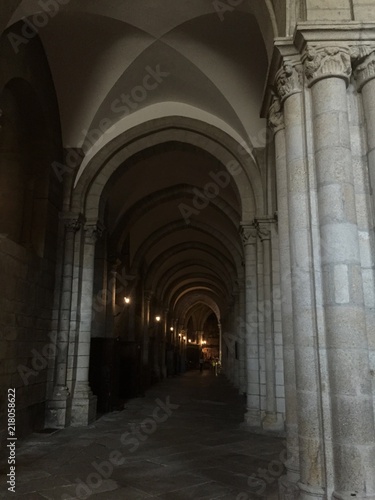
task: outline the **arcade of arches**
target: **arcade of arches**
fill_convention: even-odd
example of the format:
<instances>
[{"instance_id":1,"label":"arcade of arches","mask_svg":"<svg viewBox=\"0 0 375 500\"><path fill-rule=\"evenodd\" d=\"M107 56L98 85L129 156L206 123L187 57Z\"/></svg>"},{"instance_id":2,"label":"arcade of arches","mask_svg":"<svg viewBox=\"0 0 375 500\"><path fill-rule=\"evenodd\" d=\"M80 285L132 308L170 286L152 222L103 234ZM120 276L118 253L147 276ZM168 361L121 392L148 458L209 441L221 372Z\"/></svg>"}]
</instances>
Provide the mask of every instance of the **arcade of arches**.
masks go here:
<instances>
[{"instance_id":1,"label":"arcade of arches","mask_svg":"<svg viewBox=\"0 0 375 500\"><path fill-rule=\"evenodd\" d=\"M0 300L1 442L5 441L6 388L16 387L19 437L44 427L88 426L99 412L115 410L128 398L140 395L157 381L196 367L201 354L221 363L221 370L246 400L245 422L254 432L285 433L288 452L285 475L280 481L280 498L322 499L375 498L375 198L375 9L373 0L188 0L121 1L3 0L0 15L2 34L0 41L0 277L3 288Z\"/></svg>"}]
</instances>

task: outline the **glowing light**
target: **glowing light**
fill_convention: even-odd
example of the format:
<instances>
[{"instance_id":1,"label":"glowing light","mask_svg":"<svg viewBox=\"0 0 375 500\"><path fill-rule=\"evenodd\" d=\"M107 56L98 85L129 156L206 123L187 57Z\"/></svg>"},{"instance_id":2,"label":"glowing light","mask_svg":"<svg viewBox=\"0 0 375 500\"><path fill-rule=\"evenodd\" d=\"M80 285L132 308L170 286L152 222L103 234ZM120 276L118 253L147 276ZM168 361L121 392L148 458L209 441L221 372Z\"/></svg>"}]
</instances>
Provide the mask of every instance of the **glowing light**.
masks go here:
<instances>
[{"instance_id":1,"label":"glowing light","mask_svg":"<svg viewBox=\"0 0 375 500\"><path fill-rule=\"evenodd\" d=\"M155 318L157 322L160 322L161 318L160 316L156 316Z\"/></svg>"},{"instance_id":2,"label":"glowing light","mask_svg":"<svg viewBox=\"0 0 375 500\"><path fill-rule=\"evenodd\" d=\"M170 331L172 331L173 333L174 329L173 327L172 327L170 327Z\"/></svg>"},{"instance_id":3,"label":"glowing light","mask_svg":"<svg viewBox=\"0 0 375 500\"><path fill-rule=\"evenodd\" d=\"M124 297L124 300L126 304L129 304L130 302L130 298L128 297Z\"/></svg>"}]
</instances>

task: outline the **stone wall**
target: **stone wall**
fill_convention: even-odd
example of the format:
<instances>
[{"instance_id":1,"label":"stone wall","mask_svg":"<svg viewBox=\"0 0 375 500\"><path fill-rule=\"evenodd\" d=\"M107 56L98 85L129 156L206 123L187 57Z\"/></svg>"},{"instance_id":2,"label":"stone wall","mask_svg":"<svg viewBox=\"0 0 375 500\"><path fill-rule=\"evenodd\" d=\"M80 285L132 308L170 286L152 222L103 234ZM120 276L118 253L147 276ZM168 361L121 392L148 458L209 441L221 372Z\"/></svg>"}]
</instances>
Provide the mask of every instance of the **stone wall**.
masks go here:
<instances>
[{"instance_id":1,"label":"stone wall","mask_svg":"<svg viewBox=\"0 0 375 500\"><path fill-rule=\"evenodd\" d=\"M51 314L53 302L53 295L55 263L41 258L5 237L0 238L0 281L3 286L0 302L0 417L1 424L0 433L1 442L5 436L6 410L6 394L8 388L16 388L16 416L17 438L36 430L44 427L44 408L46 397L47 370L52 344L49 335L51 328Z\"/></svg>"},{"instance_id":2,"label":"stone wall","mask_svg":"<svg viewBox=\"0 0 375 500\"><path fill-rule=\"evenodd\" d=\"M16 388L16 418L17 438L44 427L47 384L53 376L54 351L53 332L56 326L52 324L55 301L59 299L55 294L55 280L57 257L59 218L62 202L63 180L53 168L53 161L61 162L62 150L59 115L54 86L42 43L37 36L21 46L17 55L13 50L5 32L0 40L0 57L4 64L0 77L0 105L2 110L0 136L0 207L2 215L0 219L0 282L2 286L0 301L0 440L4 440L6 429L6 395L8 388ZM12 33L19 34L22 28L21 24L12 27Z\"/></svg>"}]
</instances>

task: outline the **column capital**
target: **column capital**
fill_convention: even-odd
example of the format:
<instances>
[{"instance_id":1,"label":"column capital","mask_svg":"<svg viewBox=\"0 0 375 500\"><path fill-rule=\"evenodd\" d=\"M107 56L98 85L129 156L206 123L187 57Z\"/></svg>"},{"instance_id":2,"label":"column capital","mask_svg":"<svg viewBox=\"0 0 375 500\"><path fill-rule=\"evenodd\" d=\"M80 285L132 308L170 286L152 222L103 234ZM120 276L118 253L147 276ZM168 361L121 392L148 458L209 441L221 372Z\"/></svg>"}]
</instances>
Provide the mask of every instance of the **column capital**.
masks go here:
<instances>
[{"instance_id":1,"label":"column capital","mask_svg":"<svg viewBox=\"0 0 375 500\"><path fill-rule=\"evenodd\" d=\"M280 100L277 96L274 96L271 105L269 109L268 120L269 126L275 134L279 131L285 128L284 117L282 108Z\"/></svg>"},{"instance_id":2,"label":"column capital","mask_svg":"<svg viewBox=\"0 0 375 500\"><path fill-rule=\"evenodd\" d=\"M281 67L277 72L275 76L275 86L279 97L282 103L289 97L294 94L298 93L302 91L302 67L300 62L298 61L293 62L285 59Z\"/></svg>"},{"instance_id":3,"label":"column capital","mask_svg":"<svg viewBox=\"0 0 375 500\"><path fill-rule=\"evenodd\" d=\"M368 44L364 45L355 45L350 48L350 53L352 61L353 67L353 74L355 79L357 83L357 90L360 92L366 83L375 78L375 44Z\"/></svg>"},{"instance_id":4,"label":"column capital","mask_svg":"<svg viewBox=\"0 0 375 500\"><path fill-rule=\"evenodd\" d=\"M85 217L81 214L77 214L70 212L61 212L59 215L60 219L63 223L65 227L67 232L71 232L75 233L76 232L83 226L85 222Z\"/></svg>"},{"instance_id":5,"label":"column capital","mask_svg":"<svg viewBox=\"0 0 375 500\"><path fill-rule=\"evenodd\" d=\"M254 223L259 237L262 242L266 240L270 240L271 236L271 224L275 223L276 221L273 217L269 216L262 216L264 217L259 217L254 219Z\"/></svg>"},{"instance_id":6,"label":"column capital","mask_svg":"<svg viewBox=\"0 0 375 500\"><path fill-rule=\"evenodd\" d=\"M307 44L302 58L305 74L308 84L310 87L316 82L324 78L328 78L332 77L344 79L348 86L352 70L350 52L349 47L343 46L320 46L316 44Z\"/></svg>"},{"instance_id":7,"label":"column capital","mask_svg":"<svg viewBox=\"0 0 375 500\"><path fill-rule=\"evenodd\" d=\"M97 240L103 236L105 229L104 225L99 221L91 223L92 222L86 222L85 227L84 225L85 239L86 243L93 244L95 244Z\"/></svg>"},{"instance_id":8,"label":"column capital","mask_svg":"<svg viewBox=\"0 0 375 500\"><path fill-rule=\"evenodd\" d=\"M255 227L254 223L241 223L240 229L240 233L242 241L242 242L245 247L249 245L254 245L256 244L257 236L257 231Z\"/></svg>"}]
</instances>

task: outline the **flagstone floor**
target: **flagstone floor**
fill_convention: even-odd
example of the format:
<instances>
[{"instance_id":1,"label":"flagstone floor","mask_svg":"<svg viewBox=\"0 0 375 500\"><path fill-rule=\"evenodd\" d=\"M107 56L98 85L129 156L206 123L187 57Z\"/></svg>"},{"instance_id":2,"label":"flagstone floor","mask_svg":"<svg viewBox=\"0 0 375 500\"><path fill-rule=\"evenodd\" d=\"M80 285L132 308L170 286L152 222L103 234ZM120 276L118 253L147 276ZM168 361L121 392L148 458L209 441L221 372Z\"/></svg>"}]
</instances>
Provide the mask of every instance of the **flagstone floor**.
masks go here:
<instances>
[{"instance_id":1,"label":"flagstone floor","mask_svg":"<svg viewBox=\"0 0 375 500\"><path fill-rule=\"evenodd\" d=\"M279 438L253 434L243 424L244 400L222 374L217 377L206 369L201 375L197 370L163 381L146 392L146 396L128 401L123 410L102 416L92 425L86 428L69 428L48 434L36 433L19 442L17 448L16 493L7 492L6 475L8 467L3 457L1 463L0 498L64 500L68 499L139 500L159 499L170 500L220 499L224 500L277 499L278 479L282 474L283 440Z\"/></svg>"}]
</instances>

